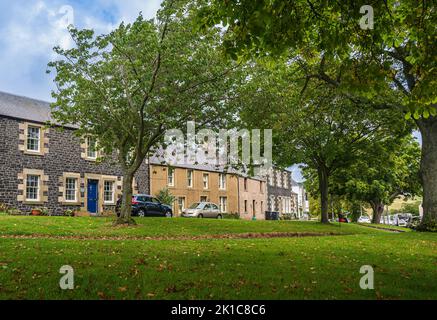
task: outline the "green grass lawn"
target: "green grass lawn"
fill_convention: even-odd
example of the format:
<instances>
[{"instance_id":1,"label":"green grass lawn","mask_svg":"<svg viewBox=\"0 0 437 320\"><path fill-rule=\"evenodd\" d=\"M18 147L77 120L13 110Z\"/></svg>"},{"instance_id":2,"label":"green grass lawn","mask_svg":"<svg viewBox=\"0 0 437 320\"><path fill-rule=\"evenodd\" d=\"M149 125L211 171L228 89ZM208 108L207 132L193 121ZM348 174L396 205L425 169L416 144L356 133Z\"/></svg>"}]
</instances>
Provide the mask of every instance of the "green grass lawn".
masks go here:
<instances>
[{"instance_id":1,"label":"green grass lawn","mask_svg":"<svg viewBox=\"0 0 437 320\"><path fill-rule=\"evenodd\" d=\"M224 220L209 219L163 218L152 218L136 219L138 225L130 228L121 227L117 228L112 226L113 218L82 218L60 217L37 217L5 216L0 218L0 235L30 235L35 234L65 236L91 236L95 237L114 236L139 237L168 236L179 236L190 235L195 236L213 234L229 234L253 232L257 233L280 232L298 232L335 233L340 234L373 233L376 232L356 225L333 224L325 225L315 222L266 221Z\"/></svg>"},{"instance_id":2,"label":"green grass lawn","mask_svg":"<svg viewBox=\"0 0 437 320\"><path fill-rule=\"evenodd\" d=\"M412 230L412 229L405 227L389 225L381 224L365 224L363 223L358 225L364 226L376 228L383 229L393 230L397 230L403 232L411 232Z\"/></svg>"},{"instance_id":3,"label":"green grass lawn","mask_svg":"<svg viewBox=\"0 0 437 320\"><path fill-rule=\"evenodd\" d=\"M314 222L258 221L179 219L138 219L139 225L133 228L112 228L109 219L0 216L0 273L0 299L437 299L437 234L411 232L399 234L353 225L322 225ZM160 240L133 240L128 237L234 234L248 232L299 232L334 233L339 235L323 237L252 239ZM70 264L75 270L75 290L64 291L59 288L59 267ZM375 290L363 290L358 286L361 275L358 271L362 265L373 265L375 273ZM56 235L107 236L126 236L125 240L62 240L49 238ZM47 239L14 239L13 235L33 235L47 235Z\"/></svg>"}]
</instances>

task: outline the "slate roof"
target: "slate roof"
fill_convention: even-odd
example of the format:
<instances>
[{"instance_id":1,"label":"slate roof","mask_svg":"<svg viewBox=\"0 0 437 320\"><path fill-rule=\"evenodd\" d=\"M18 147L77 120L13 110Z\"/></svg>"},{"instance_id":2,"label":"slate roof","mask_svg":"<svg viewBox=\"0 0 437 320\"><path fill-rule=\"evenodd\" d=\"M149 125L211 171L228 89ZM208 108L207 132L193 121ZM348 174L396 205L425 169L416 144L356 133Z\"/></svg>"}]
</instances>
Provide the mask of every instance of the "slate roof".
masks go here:
<instances>
[{"instance_id":1,"label":"slate roof","mask_svg":"<svg viewBox=\"0 0 437 320\"><path fill-rule=\"evenodd\" d=\"M17 119L30 121L45 124L49 122L53 125L60 125L59 122L55 121L51 116L51 111L49 102L39 100L26 97L3 92L0 91L0 116L4 116ZM62 125L64 127L74 129L78 128L73 124L69 124L67 125Z\"/></svg>"},{"instance_id":2,"label":"slate roof","mask_svg":"<svg viewBox=\"0 0 437 320\"><path fill-rule=\"evenodd\" d=\"M0 92L0 115L19 119L35 121L35 122L44 123L51 120L50 111L50 103L21 96L19 96L3 92Z\"/></svg>"},{"instance_id":3,"label":"slate roof","mask_svg":"<svg viewBox=\"0 0 437 320\"><path fill-rule=\"evenodd\" d=\"M216 165L204 163L192 164L181 162L172 166L179 168L192 169L206 171L211 172L235 174L240 176L249 178L255 180L266 181L266 177L256 175L252 176L248 175L241 170L234 168L230 167L226 168L223 166ZM162 149L156 151L154 155L149 157L149 162L150 164L167 166L164 156L164 152Z\"/></svg>"}]
</instances>

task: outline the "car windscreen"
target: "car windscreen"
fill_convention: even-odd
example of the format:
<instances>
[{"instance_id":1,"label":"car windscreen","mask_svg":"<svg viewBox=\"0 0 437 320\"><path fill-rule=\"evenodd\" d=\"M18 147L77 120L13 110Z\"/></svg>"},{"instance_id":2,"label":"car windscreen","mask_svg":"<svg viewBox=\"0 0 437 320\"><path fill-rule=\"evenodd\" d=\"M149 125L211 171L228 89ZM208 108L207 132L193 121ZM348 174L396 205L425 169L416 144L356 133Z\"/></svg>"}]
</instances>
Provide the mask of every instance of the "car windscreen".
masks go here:
<instances>
[{"instance_id":1,"label":"car windscreen","mask_svg":"<svg viewBox=\"0 0 437 320\"><path fill-rule=\"evenodd\" d=\"M201 203L194 203L188 208L191 209L197 209L201 207Z\"/></svg>"}]
</instances>

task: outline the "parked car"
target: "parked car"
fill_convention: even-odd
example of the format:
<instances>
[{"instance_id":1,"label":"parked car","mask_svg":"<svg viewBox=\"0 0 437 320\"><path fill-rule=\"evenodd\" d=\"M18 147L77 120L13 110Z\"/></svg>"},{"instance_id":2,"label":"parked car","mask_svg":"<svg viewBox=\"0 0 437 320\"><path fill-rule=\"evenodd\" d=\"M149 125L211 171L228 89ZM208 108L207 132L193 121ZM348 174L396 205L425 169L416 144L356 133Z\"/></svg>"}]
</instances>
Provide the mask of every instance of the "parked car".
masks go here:
<instances>
[{"instance_id":1,"label":"parked car","mask_svg":"<svg viewBox=\"0 0 437 320\"><path fill-rule=\"evenodd\" d=\"M183 210L182 217L197 218L213 218L222 219L223 217L222 213L221 213L219 208L216 204L209 202L197 202L192 204L189 208Z\"/></svg>"},{"instance_id":2,"label":"parked car","mask_svg":"<svg viewBox=\"0 0 437 320\"><path fill-rule=\"evenodd\" d=\"M394 217L394 225L399 226L401 226L406 227L408 223L412 218L412 214L408 213L401 213L399 214L395 214Z\"/></svg>"},{"instance_id":3,"label":"parked car","mask_svg":"<svg viewBox=\"0 0 437 320\"><path fill-rule=\"evenodd\" d=\"M156 198L152 196L144 194L138 194L132 196L132 216L145 217L149 217L156 216L154 217L162 216L172 218L173 214L171 206L162 203ZM121 199L118 199L116 206L116 211L118 217L120 214L121 203Z\"/></svg>"},{"instance_id":4,"label":"parked car","mask_svg":"<svg viewBox=\"0 0 437 320\"><path fill-rule=\"evenodd\" d=\"M349 222L348 218L344 215L342 214L338 214L338 218L337 221L341 223L349 223Z\"/></svg>"},{"instance_id":5,"label":"parked car","mask_svg":"<svg viewBox=\"0 0 437 320\"><path fill-rule=\"evenodd\" d=\"M361 216L359 217L357 222L360 223L371 223L371 221L369 217L367 216Z\"/></svg>"}]
</instances>

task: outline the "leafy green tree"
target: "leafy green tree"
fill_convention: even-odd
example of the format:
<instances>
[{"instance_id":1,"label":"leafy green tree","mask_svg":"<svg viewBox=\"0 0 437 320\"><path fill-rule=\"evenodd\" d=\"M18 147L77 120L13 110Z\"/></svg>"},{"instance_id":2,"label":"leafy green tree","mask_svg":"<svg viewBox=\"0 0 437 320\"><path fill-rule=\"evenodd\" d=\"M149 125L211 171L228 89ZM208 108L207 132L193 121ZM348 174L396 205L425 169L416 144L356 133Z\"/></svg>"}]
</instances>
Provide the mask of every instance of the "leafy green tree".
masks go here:
<instances>
[{"instance_id":1,"label":"leafy green tree","mask_svg":"<svg viewBox=\"0 0 437 320\"><path fill-rule=\"evenodd\" d=\"M420 204L421 206L421 201L417 201L413 203L406 203L402 204L401 211L403 213L410 213L414 215L419 216L420 213L419 208Z\"/></svg>"},{"instance_id":2,"label":"leafy green tree","mask_svg":"<svg viewBox=\"0 0 437 320\"><path fill-rule=\"evenodd\" d=\"M155 195L156 197L161 203L166 204L171 206L174 202L175 202L176 198L170 191L168 188L163 188L165 189L162 189Z\"/></svg>"},{"instance_id":3,"label":"leafy green tree","mask_svg":"<svg viewBox=\"0 0 437 320\"><path fill-rule=\"evenodd\" d=\"M230 36L224 44L230 56L235 59L240 55L248 56L269 54L275 56L284 54L290 57L305 70L307 81L322 80L347 95L351 99L372 104L375 110L388 109L402 110L407 118L413 117L423 137L421 164L421 179L423 190L424 224L437 223L437 98L436 94L437 80L437 42L435 38L437 12L434 1L401 0L370 1L364 0L350 1L300 0L293 1L271 0L248 0L232 1L212 0L207 6L203 6L198 15L198 25L209 26L221 22L226 26ZM370 4L374 14L374 25L364 29L359 23L365 12L361 11L362 6Z\"/></svg>"},{"instance_id":4,"label":"leafy green tree","mask_svg":"<svg viewBox=\"0 0 437 320\"><path fill-rule=\"evenodd\" d=\"M361 156L349 168L339 170L332 178L336 187L332 189L339 194L347 195L351 199L367 202L373 210L373 215L372 222L378 224L383 213L385 205L391 205L398 196L411 197L421 193L421 189L419 175L420 147L413 137L408 136L391 144L386 142L371 145L371 150L362 150ZM379 157L371 157L374 152L378 153Z\"/></svg>"},{"instance_id":5,"label":"leafy green tree","mask_svg":"<svg viewBox=\"0 0 437 320\"><path fill-rule=\"evenodd\" d=\"M402 117L394 112L385 110L378 113L373 112L373 108L366 104L357 104L324 84L318 85L308 84L308 90L302 96L301 86L298 80L299 74L289 71L294 67L286 61L280 65L278 61L271 68L259 65L253 69L250 79L245 87L246 93L240 94L243 98L241 116L248 126L253 127L273 128L274 149L273 153L276 163L284 166L288 166L294 163L305 163L307 170L312 168L317 175L313 181L318 181L318 188L321 198L321 219L322 223L328 223L328 202L330 178L336 171L347 167L354 162L362 149L370 143L392 136L403 135L411 131L404 124ZM293 74L294 80L290 82L290 74Z\"/></svg>"},{"instance_id":6,"label":"leafy green tree","mask_svg":"<svg viewBox=\"0 0 437 320\"><path fill-rule=\"evenodd\" d=\"M233 94L233 79L232 74L236 74L237 65L226 60L217 48L222 37L220 28L213 28L200 35L195 33L192 20L187 13L189 9L184 1L166 0L154 20L146 20L140 15L133 24L123 24L107 35L95 36L93 30L78 30L72 27L70 33L75 45L72 49L55 48L55 52L62 58L49 64L49 68L56 71L55 82L58 88L52 94L56 101L52 106L53 116L60 124L74 124L77 128L77 135L94 137L98 142L98 146L108 158L114 157L123 170L123 189L121 214L116 223L135 223L131 218L132 179L147 155L160 143L166 130L186 128L186 121L197 121L197 127L208 126L219 126L230 113L226 102Z\"/></svg>"},{"instance_id":7,"label":"leafy green tree","mask_svg":"<svg viewBox=\"0 0 437 320\"><path fill-rule=\"evenodd\" d=\"M365 209L362 202L354 199L350 199L347 195L341 195L335 194L334 186L333 185L334 181L331 181L330 188L330 193L328 197L328 214L329 218L335 219L338 215L338 213L350 212L349 218L355 223L363 213ZM317 179L317 173L313 170L307 168L304 173L305 178L307 179L306 184L307 191L310 195L310 212L314 212L318 215L320 215L320 197L317 183L312 183L312 179Z\"/></svg>"}]
</instances>

